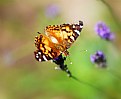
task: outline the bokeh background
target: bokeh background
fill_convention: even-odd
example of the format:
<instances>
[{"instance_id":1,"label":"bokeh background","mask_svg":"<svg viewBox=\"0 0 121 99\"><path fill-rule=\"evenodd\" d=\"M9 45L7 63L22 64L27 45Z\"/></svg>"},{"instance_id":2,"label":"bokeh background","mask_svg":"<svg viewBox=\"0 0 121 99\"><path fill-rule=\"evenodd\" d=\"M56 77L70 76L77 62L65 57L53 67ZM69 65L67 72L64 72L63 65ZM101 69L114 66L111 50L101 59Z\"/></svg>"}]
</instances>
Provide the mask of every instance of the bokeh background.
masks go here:
<instances>
[{"instance_id":1,"label":"bokeh background","mask_svg":"<svg viewBox=\"0 0 121 99\"><path fill-rule=\"evenodd\" d=\"M121 99L121 5L121 0L85 0L0 0L0 99ZM45 26L57 24L70 23L77 23L81 19L84 23L84 27L79 38L77 40L72 46L69 50L70 55L67 59L66 63L68 67L72 74L80 80L80 82L66 76L66 73L62 71L56 70L54 68L56 64L49 62L43 62L41 63L36 61L33 53L36 49L34 45L34 38L37 34L38 31L44 33ZM115 33L116 38L113 42L103 40L97 36L94 30L94 26L98 21L102 21L106 23L110 27L111 31ZM90 54L93 54L96 50L101 50L105 53L107 60L107 68L98 68L90 62ZM74 64L70 64L71 61Z\"/></svg>"}]
</instances>

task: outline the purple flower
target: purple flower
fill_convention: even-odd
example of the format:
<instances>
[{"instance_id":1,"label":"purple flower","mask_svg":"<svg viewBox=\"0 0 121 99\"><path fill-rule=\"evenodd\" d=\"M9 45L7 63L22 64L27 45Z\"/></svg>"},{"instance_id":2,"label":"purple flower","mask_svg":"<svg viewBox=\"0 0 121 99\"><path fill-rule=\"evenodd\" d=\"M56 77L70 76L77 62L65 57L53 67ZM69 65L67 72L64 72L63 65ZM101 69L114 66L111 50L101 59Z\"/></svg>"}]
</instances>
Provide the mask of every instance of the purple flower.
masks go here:
<instances>
[{"instance_id":1,"label":"purple flower","mask_svg":"<svg viewBox=\"0 0 121 99\"><path fill-rule=\"evenodd\" d=\"M114 40L115 36L114 37L114 33L111 32L109 27L103 22L98 22L95 27L95 30L98 35L103 39L111 41L112 40Z\"/></svg>"},{"instance_id":2,"label":"purple flower","mask_svg":"<svg viewBox=\"0 0 121 99\"><path fill-rule=\"evenodd\" d=\"M90 58L91 62L96 64L100 67L106 67L106 58L103 52L101 51L97 51L96 53L90 56Z\"/></svg>"},{"instance_id":3,"label":"purple flower","mask_svg":"<svg viewBox=\"0 0 121 99\"><path fill-rule=\"evenodd\" d=\"M53 4L51 4L47 6L45 10L45 13L46 17L51 18L53 18L57 16L57 14L58 16L60 11L58 10L60 10L58 6Z\"/></svg>"}]
</instances>

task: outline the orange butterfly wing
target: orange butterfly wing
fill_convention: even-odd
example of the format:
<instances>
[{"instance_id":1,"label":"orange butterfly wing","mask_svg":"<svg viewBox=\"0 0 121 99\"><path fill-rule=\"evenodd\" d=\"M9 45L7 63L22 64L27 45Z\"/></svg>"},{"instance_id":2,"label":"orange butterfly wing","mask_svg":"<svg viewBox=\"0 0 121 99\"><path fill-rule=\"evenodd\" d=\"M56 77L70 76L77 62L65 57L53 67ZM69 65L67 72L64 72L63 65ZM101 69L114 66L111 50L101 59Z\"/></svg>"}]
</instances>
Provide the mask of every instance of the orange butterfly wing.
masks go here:
<instances>
[{"instance_id":1,"label":"orange butterfly wing","mask_svg":"<svg viewBox=\"0 0 121 99\"><path fill-rule=\"evenodd\" d=\"M67 50L78 37L79 36L83 26L83 22L81 21L79 21L79 24L67 24L48 26L46 27L45 32L47 36L45 36L42 34L41 33L39 37L35 37L35 45L37 48L37 50L33 53L35 54L35 58L39 61L46 61L57 58L61 53L64 53L66 56L70 53Z\"/></svg>"},{"instance_id":2,"label":"orange butterfly wing","mask_svg":"<svg viewBox=\"0 0 121 99\"><path fill-rule=\"evenodd\" d=\"M37 50L33 53L35 54L35 58L39 61L45 61L53 59L60 55L60 51L56 49L55 45L56 46L57 45L52 42L51 41L48 37L43 35L44 34L40 34L39 37L35 37L35 45L37 48Z\"/></svg>"},{"instance_id":3,"label":"orange butterfly wing","mask_svg":"<svg viewBox=\"0 0 121 99\"><path fill-rule=\"evenodd\" d=\"M58 25L54 26L56 25L51 26L47 26L45 30L46 35L51 39L51 40L55 38L59 44L62 44L66 49L70 48L70 47L72 44L77 38L79 36L83 26L83 22L81 21L79 21L79 24L66 24Z\"/></svg>"}]
</instances>

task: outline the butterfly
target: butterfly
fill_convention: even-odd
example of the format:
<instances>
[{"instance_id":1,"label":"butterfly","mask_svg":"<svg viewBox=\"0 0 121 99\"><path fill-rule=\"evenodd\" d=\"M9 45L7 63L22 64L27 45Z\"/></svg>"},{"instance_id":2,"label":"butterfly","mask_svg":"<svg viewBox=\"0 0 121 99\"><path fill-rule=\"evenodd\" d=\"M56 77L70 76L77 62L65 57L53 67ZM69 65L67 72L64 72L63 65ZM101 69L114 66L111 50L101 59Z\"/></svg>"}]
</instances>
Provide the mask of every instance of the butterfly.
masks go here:
<instances>
[{"instance_id":1,"label":"butterfly","mask_svg":"<svg viewBox=\"0 0 121 99\"><path fill-rule=\"evenodd\" d=\"M80 20L78 24L68 24L54 25L50 25L45 28L45 34L47 35L44 35L38 32L39 36L36 36L35 39L35 46L37 49L38 50L34 51L35 59L38 61L43 62L41 61L46 61L51 60L56 58L61 54L63 53L66 57L67 56L69 55L69 52L67 51L78 37L79 36L81 31L83 27L83 22L81 21Z\"/></svg>"}]
</instances>

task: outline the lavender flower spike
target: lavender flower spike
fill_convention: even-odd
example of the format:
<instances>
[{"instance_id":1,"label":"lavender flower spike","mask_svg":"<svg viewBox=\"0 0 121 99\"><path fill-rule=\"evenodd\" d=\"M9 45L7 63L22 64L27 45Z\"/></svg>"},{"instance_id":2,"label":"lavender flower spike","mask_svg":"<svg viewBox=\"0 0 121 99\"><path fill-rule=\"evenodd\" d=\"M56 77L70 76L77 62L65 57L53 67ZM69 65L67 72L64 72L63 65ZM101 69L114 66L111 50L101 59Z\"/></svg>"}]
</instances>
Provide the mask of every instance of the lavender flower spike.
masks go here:
<instances>
[{"instance_id":1,"label":"lavender flower spike","mask_svg":"<svg viewBox=\"0 0 121 99\"><path fill-rule=\"evenodd\" d=\"M91 62L97 64L97 66L102 67L106 67L106 58L103 52L101 51L97 51L96 53L90 56L90 58Z\"/></svg>"},{"instance_id":2,"label":"lavender flower spike","mask_svg":"<svg viewBox=\"0 0 121 99\"><path fill-rule=\"evenodd\" d=\"M103 39L110 41L114 40L115 36L114 37L114 33L111 32L109 27L103 22L98 22L95 27L95 30L98 35L99 36Z\"/></svg>"}]
</instances>

